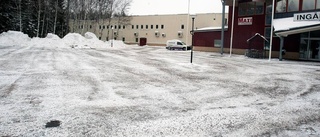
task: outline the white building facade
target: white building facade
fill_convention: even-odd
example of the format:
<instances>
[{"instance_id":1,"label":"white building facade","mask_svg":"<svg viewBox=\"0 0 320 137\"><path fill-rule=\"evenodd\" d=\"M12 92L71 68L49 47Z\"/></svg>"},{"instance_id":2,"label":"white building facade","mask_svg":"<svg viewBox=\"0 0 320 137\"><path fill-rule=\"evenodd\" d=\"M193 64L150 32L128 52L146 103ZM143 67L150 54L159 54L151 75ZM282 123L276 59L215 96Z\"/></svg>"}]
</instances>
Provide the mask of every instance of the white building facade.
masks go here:
<instances>
[{"instance_id":1,"label":"white building facade","mask_svg":"<svg viewBox=\"0 0 320 137\"><path fill-rule=\"evenodd\" d=\"M191 36L190 32L192 28L192 16L187 14L178 14L176 15L155 15L135 16L131 16L131 21L122 26L122 23L118 23L118 19L115 18L109 21L107 20L91 21L93 20L81 21L77 21L71 20L69 25L71 32L83 34L87 32L93 32L100 40L106 41L112 39L121 40L129 44L139 44L141 39L141 38L146 39L146 45L165 45L167 40L173 39L177 39L182 41L190 45L192 36ZM191 15L194 17L195 15L194 26L195 29L201 28L212 27L221 27L222 19L222 13L208 13L204 14ZM227 15L224 17L228 17Z\"/></svg>"}]
</instances>

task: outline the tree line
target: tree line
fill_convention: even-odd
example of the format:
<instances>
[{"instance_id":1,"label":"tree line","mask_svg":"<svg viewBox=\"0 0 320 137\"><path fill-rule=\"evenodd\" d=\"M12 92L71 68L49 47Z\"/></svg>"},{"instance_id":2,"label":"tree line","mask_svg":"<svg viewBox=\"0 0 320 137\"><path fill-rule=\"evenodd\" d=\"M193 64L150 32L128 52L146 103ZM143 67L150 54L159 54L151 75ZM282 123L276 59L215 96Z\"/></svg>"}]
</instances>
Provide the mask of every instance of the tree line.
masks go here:
<instances>
[{"instance_id":1,"label":"tree line","mask_svg":"<svg viewBox=\"0 0 320 137\"><path fill-rule=\"evenodd\" d=\"M31 37L45 37L49 33L53 33L61 37L65 35L70 32L69 21L72 20L73 25L81 26L85 26L88 20L95 20L97 24L106 23L110 23L112 18L118 18L119 24L125 24L129 22L127 14L129 8L132 0L7 0L0 0L0 33L10 30L20 31L27 34Z\"/></svg>"}]
</instances>

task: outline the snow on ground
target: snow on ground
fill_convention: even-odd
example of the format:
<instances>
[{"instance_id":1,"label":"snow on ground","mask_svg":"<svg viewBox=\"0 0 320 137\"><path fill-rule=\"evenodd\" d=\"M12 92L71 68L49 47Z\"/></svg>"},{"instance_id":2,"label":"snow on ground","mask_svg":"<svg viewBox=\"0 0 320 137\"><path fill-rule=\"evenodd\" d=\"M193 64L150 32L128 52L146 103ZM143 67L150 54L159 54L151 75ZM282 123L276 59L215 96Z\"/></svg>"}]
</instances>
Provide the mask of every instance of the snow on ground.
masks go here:
<instances>
[{"instance_id":1,"label":"snow on ground","mask_svg":"<svg viewBox=\"0 0 320 137\"><path fill-rule=\"evenodd\" d=\"M69 48L62 48L65 39L71 40L75 37L71 35L60 40L51 34L45 39L34 38L21 44L0 45L0 136L140 136L299 136L320 136L320 64L316 62L282 61L273 60L271 61L247 58L241 55L235 55L231 57L222 56L217 53L200 52L194 51L193 65L190 62L190 51L168 51L164 47L144 46L131 46L122 44L122 48L107 47L83 48L71 48L69 44L64 45ZM52 120L58 120L62 122L59 127L45 128L45 124ZM52 38L56 40L55 44L46 44L43 40ZM83 39L98 40L88 34ZM121 44L116 40L113 44ZM59 40L62 45L56 45ZM1 34L0 39L5 36Z\"/></svg>"}]
</instances>

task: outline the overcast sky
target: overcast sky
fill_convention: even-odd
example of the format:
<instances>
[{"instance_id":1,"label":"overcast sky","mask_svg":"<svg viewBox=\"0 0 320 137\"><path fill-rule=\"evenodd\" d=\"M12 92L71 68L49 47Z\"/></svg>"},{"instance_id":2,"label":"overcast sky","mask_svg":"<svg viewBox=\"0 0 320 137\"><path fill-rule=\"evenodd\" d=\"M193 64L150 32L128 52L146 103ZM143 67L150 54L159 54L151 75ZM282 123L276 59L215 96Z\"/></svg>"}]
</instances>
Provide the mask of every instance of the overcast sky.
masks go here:
<instances>
[{"instance_id":1,"label":"overcast sky","mask_svg":"<svg viewBox=\"0 0 320 137\"><path fill-rule=\"evenodd\" d=\"M188 13L188 0L132 0L131 9L130 7L129 14L132 15L151 15L160 14L179 14ZM222 11L222 5L220 0L190 0L190 12L191 14L202 13L221 13Z\"/></svg>"}]
</instances>

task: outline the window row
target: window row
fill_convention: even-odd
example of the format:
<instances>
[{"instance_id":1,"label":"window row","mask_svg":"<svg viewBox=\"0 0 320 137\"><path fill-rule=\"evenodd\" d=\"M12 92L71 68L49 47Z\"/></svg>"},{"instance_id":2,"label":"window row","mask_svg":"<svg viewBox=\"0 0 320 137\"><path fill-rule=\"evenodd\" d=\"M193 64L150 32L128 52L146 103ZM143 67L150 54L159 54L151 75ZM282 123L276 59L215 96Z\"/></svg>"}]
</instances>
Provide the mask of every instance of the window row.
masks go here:
<instances>
[{"instance_id":1,"label":"window row","mask_svg":"<svg viewBox=\"0 0 320 137\"><path fill-rule=\"evenodd\" d=\"M126 29L126 26L125 25L121 26L123 25L109 25L111 26L107 25L108 26L103 25L99 25L99 29L110 29L108 28L113 29Z\"/></svg>"},{"instance_id":2,"label":"window row","mask_svg":"<svg viewBox=\"0 0 320 137\"><path fill-rule=\"evenodd\" d=\"M277 13L286 12L302 11L306 11L311 10L320 9L320 0L276 0L276 11Z\"/></svg>"},{"instance_id":3,"label":"window row","mask_svg":"<svg viewBox=\"0 0 320 137\"><path fill-rule=\"evenodd\" d=\"M132 29L139 29L140 26L140 29L149 29L149 25L132 25ZM163 29L166 27L163 25L150 25L150 29L155 29L153 28L158 29L159 29L159 26L162 30Z\"/></svg>"}]
</instances>

